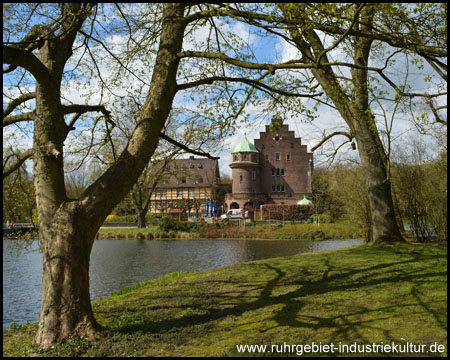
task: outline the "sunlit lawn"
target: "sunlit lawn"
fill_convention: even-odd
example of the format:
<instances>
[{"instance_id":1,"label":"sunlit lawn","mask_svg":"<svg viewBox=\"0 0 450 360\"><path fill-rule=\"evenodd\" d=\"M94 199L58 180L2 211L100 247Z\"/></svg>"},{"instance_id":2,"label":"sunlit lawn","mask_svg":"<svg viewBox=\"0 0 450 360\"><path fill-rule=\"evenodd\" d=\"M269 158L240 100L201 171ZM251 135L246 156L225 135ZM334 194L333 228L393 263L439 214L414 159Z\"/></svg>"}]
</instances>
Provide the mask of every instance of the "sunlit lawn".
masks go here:
<instances>
[{"instance_id":1,"label":"sunlit lawn","mask_svg":"<svg viewBox=\"0 0 450 360\"><path fill-rule=\"evenodd\" d=\"M31 346L36 325L27 325L3 333L4 356L18 355L59 356L204 356L263 355L237 352L237 345L253 345L264 344L269 347L274 344L336 344L407 344L447 344L447 270L446 247L433 245L401 245L378 247L366 246L250 262L219 269L169 274L161 278L138 284L94 303L95 316L105 329L105 338L95 342L79 339L43 351ZM264 355L297 355L294 353L266 353ZM354 354L387 356L392 354ZM331 353L309 354L327 356Z\"/></svg>"}]
</instances>

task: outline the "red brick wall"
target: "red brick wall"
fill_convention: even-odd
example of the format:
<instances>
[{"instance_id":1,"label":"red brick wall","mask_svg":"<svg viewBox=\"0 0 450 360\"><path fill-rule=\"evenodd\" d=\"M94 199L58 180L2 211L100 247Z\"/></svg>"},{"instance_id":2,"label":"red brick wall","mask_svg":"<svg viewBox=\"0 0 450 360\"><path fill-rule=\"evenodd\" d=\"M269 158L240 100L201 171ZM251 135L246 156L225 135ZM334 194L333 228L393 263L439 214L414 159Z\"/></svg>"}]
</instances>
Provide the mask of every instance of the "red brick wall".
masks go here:
<instances>
[{"instance_id":1,"label":"red brick wall","mask_svg":"<svg viewBox=\"0 0 450 360\"><path fill-rule=\"evenodd\" d=\"M269 126L266 126L266 131L260 133L260 139L254 139L254 146L260 151L261 175L261 192L269 194L282 194L289 195L309 193L309 182L308 173L310 166L308 161L313 159L313 154L307 152L307 145L301 145L301 139L295 137L295 132L289 130L287 125L284 125L273 133L269 130ZM284 192L273 192L272 186L284 186ZM272 169L279 169L280 175L272 176ZM279 160L275 160L277 152L279 155ZM284 175L282 175L282 169L284 169ZM268 154L268 160L265 159Z\"/></svg>"}]
</instances>

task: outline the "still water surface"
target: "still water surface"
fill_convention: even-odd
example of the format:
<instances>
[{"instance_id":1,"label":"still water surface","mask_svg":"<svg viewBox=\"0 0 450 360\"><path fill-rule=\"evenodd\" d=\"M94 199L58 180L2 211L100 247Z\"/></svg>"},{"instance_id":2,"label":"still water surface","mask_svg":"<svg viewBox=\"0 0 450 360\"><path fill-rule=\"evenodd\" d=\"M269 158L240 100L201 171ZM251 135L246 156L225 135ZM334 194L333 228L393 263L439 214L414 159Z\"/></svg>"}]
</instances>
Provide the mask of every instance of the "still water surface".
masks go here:
<instances>
[{"instance_id":1,"label":"still water surface","mask_svg":"<svg viewBox=\"0 0 450 360\"><path fill-rule=\"evenodd\" d=\"M156 278L168 273L177 271L210 269L250 261L322 250L335 249L363 244L362 239L317 241L293 240L216 240L96 240L91 253L90 272L90 291L92 300L100 299L137 282ZM17 257L15 252L11 253L7 247L10 241L3 240L3 327L8 328L12 322L18 323L37 322L39 318L41 295L42 267L42 256L38 249L38 241L34 242L28 250L22 250Z\"/></svg>"}]
</instances>

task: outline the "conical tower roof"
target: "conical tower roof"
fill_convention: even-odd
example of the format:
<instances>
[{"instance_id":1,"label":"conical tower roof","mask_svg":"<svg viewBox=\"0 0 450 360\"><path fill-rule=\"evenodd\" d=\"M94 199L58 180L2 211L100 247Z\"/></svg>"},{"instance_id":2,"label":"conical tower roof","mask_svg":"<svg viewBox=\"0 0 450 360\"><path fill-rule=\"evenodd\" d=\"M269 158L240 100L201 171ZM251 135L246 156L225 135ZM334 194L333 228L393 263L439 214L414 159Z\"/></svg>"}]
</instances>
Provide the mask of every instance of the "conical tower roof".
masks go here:
<instances>
[{"instance_id":1,"label":"conical tower roof","mask_svg":"<svg viewBox=\"0 0 450 360\"><path fill-rule=\"evenodd\" d=\"M305 195L303 199L298 201L297 204L298 205L310 205L313 203L310 200L306 199Z\"/></svg>"},{"instance_id":2,"label":"conical tower roof","mask_svg":"<svg viewBox=\"0 0 450 360\"><path fill-rule=\"evenodd\" d=\"M254 145L244 136L244 138L235 148L232 153L245 152L254 152L258 153L258 151Z\"/></svg>"}]
</instances>

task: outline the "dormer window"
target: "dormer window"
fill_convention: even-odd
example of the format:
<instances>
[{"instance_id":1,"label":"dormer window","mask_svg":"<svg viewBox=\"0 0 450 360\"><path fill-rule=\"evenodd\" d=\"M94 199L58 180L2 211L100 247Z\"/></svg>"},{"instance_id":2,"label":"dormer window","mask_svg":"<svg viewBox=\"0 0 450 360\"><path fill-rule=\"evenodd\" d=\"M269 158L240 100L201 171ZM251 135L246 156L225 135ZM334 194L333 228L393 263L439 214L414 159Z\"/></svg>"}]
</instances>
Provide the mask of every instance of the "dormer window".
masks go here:
<instances>
[{"instance_id":1,"label":"dormer window","mask_svg":"<svg viewBox=\"0 0 450 360\"><path fill-rule=\"evenodd\" d=\"M247 156L245 153L243 156L243 160L247 160Z\"/></svg>"}]
</instances>

